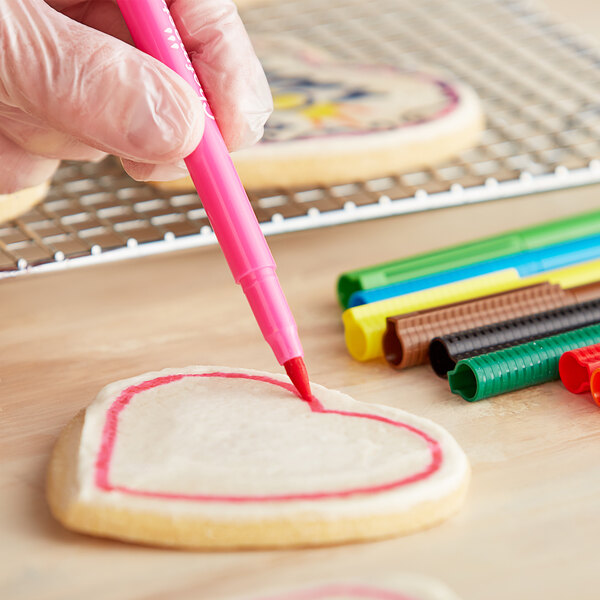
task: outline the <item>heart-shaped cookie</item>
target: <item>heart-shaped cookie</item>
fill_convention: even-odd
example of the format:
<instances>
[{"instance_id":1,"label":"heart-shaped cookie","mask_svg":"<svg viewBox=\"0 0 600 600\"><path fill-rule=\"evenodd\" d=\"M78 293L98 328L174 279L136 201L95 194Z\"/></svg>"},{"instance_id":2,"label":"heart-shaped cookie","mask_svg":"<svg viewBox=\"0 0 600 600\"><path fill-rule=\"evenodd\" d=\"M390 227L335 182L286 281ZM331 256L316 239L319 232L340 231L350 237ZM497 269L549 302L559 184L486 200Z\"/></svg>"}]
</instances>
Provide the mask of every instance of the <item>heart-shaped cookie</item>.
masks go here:
<instances>
[{"instance_id":1,"label":"heart-shaped cookie","mask_svg":"<svg viewBox=\"0 0 600 600\"><path fill-rule=\"evenodd\" d=\"M298 398L286 377L261 372L217 367L192 367L147 374L106 386L91 406L68 424L56 445L49 469L48 498L53 514L69 528L98 535L148 543L186 547L249 547L303 545L351 541L401 534L436 523L457 510L465 494L469 472L467 459L450 434L431 422L390 407L360 403L343 394L314 384L311 403Z\"/></svg>"}]
</instances>

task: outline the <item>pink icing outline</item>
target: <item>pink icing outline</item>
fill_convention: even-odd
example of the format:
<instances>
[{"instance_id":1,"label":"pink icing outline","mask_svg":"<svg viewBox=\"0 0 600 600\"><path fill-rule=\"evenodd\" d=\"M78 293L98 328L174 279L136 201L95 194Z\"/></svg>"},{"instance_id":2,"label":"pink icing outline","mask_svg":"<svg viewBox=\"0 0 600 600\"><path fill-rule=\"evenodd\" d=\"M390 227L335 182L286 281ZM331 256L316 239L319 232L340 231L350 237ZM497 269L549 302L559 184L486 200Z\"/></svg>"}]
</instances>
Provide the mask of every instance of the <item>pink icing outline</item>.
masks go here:
<instances>
[{"instance_id":1,"label":"pink icing outline","mask_svg":"<svg viewBox=\"0 0 600 600\"><path fill-rule=\"evenodd\" d=\"M375 588L368 585L354 584L331 584L316 588L305 590L295 591L290 594L265 597L256 600L322 600L327 596L344 596L351 594L366 600L415 600L413 596L409 597L402 593L381 588Z\"/></svg>"},{"instance_id":2,"label":"pink icing outline","mask_svg":"<svg viewBox=\"0 0 600 600\"><path fill-rule=\"evenodd\" d=\"M97 487L106 491L117 491L132 495L176 500L197 501L213 501L237 503L251 502L313 500L348 497L354 495L387 491L425 479L430 476L439 469L442 461L442 451L439 443L424 432L408 424L375 415L325 409L315 395L309 403L305 401L313 412L323 413L375 420L408 430L425 440L431 453L431 462L424 470L411 476L385 484L332 492L317 492L276 495L252 496L231 496L175 493L139 490L119 485L112 485L109 480L110 465L116 440L119 414L138 393L190 377L218 377L253 380L276 385L298 395L291 384L267 377L240 373L213 372L209 373L180 374L158 377L126 388L110 406L103 429L101 445L95 462L95 482Z\"/></svg>"}]
</instances>

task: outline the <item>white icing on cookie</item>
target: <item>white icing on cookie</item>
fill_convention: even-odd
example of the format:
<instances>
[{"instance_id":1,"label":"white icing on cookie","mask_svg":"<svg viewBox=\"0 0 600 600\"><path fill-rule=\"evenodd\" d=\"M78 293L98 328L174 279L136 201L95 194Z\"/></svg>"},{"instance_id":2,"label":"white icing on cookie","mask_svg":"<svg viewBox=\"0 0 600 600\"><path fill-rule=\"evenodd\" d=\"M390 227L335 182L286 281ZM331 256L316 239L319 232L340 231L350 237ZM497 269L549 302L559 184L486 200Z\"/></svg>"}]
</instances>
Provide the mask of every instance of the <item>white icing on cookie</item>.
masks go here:
<instances>
[{"instance_id":1,"label":"white icing on cookie","mask_svg":"<svg viewBox=\"0 0 600 600\"><path fill-rule=\"evenodd\" d=\"M334 136L353 136L395 130L442 119L458 108L460 94L455 85L429 72L403 70L382 64L363 64L336 62L321 53L317 53L309 46L278 38L258 38L256 48L268 78L274 100L274 112L266 125L262 144L307 139L318 139Z\"/></svg>"}]
</instances>

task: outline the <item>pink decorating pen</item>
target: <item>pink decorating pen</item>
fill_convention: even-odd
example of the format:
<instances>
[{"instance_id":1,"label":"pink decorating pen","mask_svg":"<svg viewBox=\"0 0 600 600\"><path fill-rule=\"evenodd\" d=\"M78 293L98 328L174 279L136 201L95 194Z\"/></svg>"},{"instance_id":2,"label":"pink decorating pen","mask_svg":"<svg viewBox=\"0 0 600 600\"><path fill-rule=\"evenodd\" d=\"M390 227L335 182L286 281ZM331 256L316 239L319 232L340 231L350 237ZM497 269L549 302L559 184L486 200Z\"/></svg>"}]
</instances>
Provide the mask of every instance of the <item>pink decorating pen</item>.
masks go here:
<instances>
[{"instance_id":1,"label":"pink decorating pen","mask_svg":"<svg viewBox=\"0 0 600 600\"><path fill-rule=\"evenodd\" d=\"M164 0L116 0L137 48L157 59L183 77L196 91L202 100L205 113L205 129L200 145L184 160L203 204L210 222L236 282L241 285L264 337L271 347L279 363L283 365L292 382L302 397L309 400L311 396L310 386L296 325L275 272L276 265L230 156L179 34Z\"/></svg>"}]
</instances>

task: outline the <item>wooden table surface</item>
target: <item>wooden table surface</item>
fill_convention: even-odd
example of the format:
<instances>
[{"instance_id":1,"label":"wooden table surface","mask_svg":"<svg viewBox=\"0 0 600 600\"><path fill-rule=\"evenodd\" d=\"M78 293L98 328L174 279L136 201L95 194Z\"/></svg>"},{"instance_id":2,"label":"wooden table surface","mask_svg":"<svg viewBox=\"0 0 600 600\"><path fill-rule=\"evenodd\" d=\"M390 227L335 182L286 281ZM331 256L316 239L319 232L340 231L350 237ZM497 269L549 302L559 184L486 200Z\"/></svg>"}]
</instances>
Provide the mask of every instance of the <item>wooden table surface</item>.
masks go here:
<instances>
[{"instance_id":1,"label":"wooden table surface","mask_svg":"<svg viewBox=\"0 0 600 600\"><path fill-rule=\"evenodd\" d=\"M380 361L358 365L346 353L334 287L336 276L343 270L597 208L600 188L591 187L282 236L270 239L282 282L299 324L312 380L348 393L362 401L389 404L431 418L447 428L465 449L474 469L468 501L459 515L438 527L407 537L374 543L297 551L194 553L159 550L81 536L66 531L50 517L44 498L44 475L50 451L61 428L106 382L167 366L216 364L275 370L273 357L258 333L240 290L235 288L217 247L51 274L0 282L0 597L7 600L96 600L221 599L233 594L256 592L266 583L304 583L323 576L372 578L398 571L427 574L445 582L465 600L599 598L597 554L600 537L600 411L587 396L572 396L555 383L473 404L458 399L425 367L397 374Z\"/></svg>"}]
</instances>

